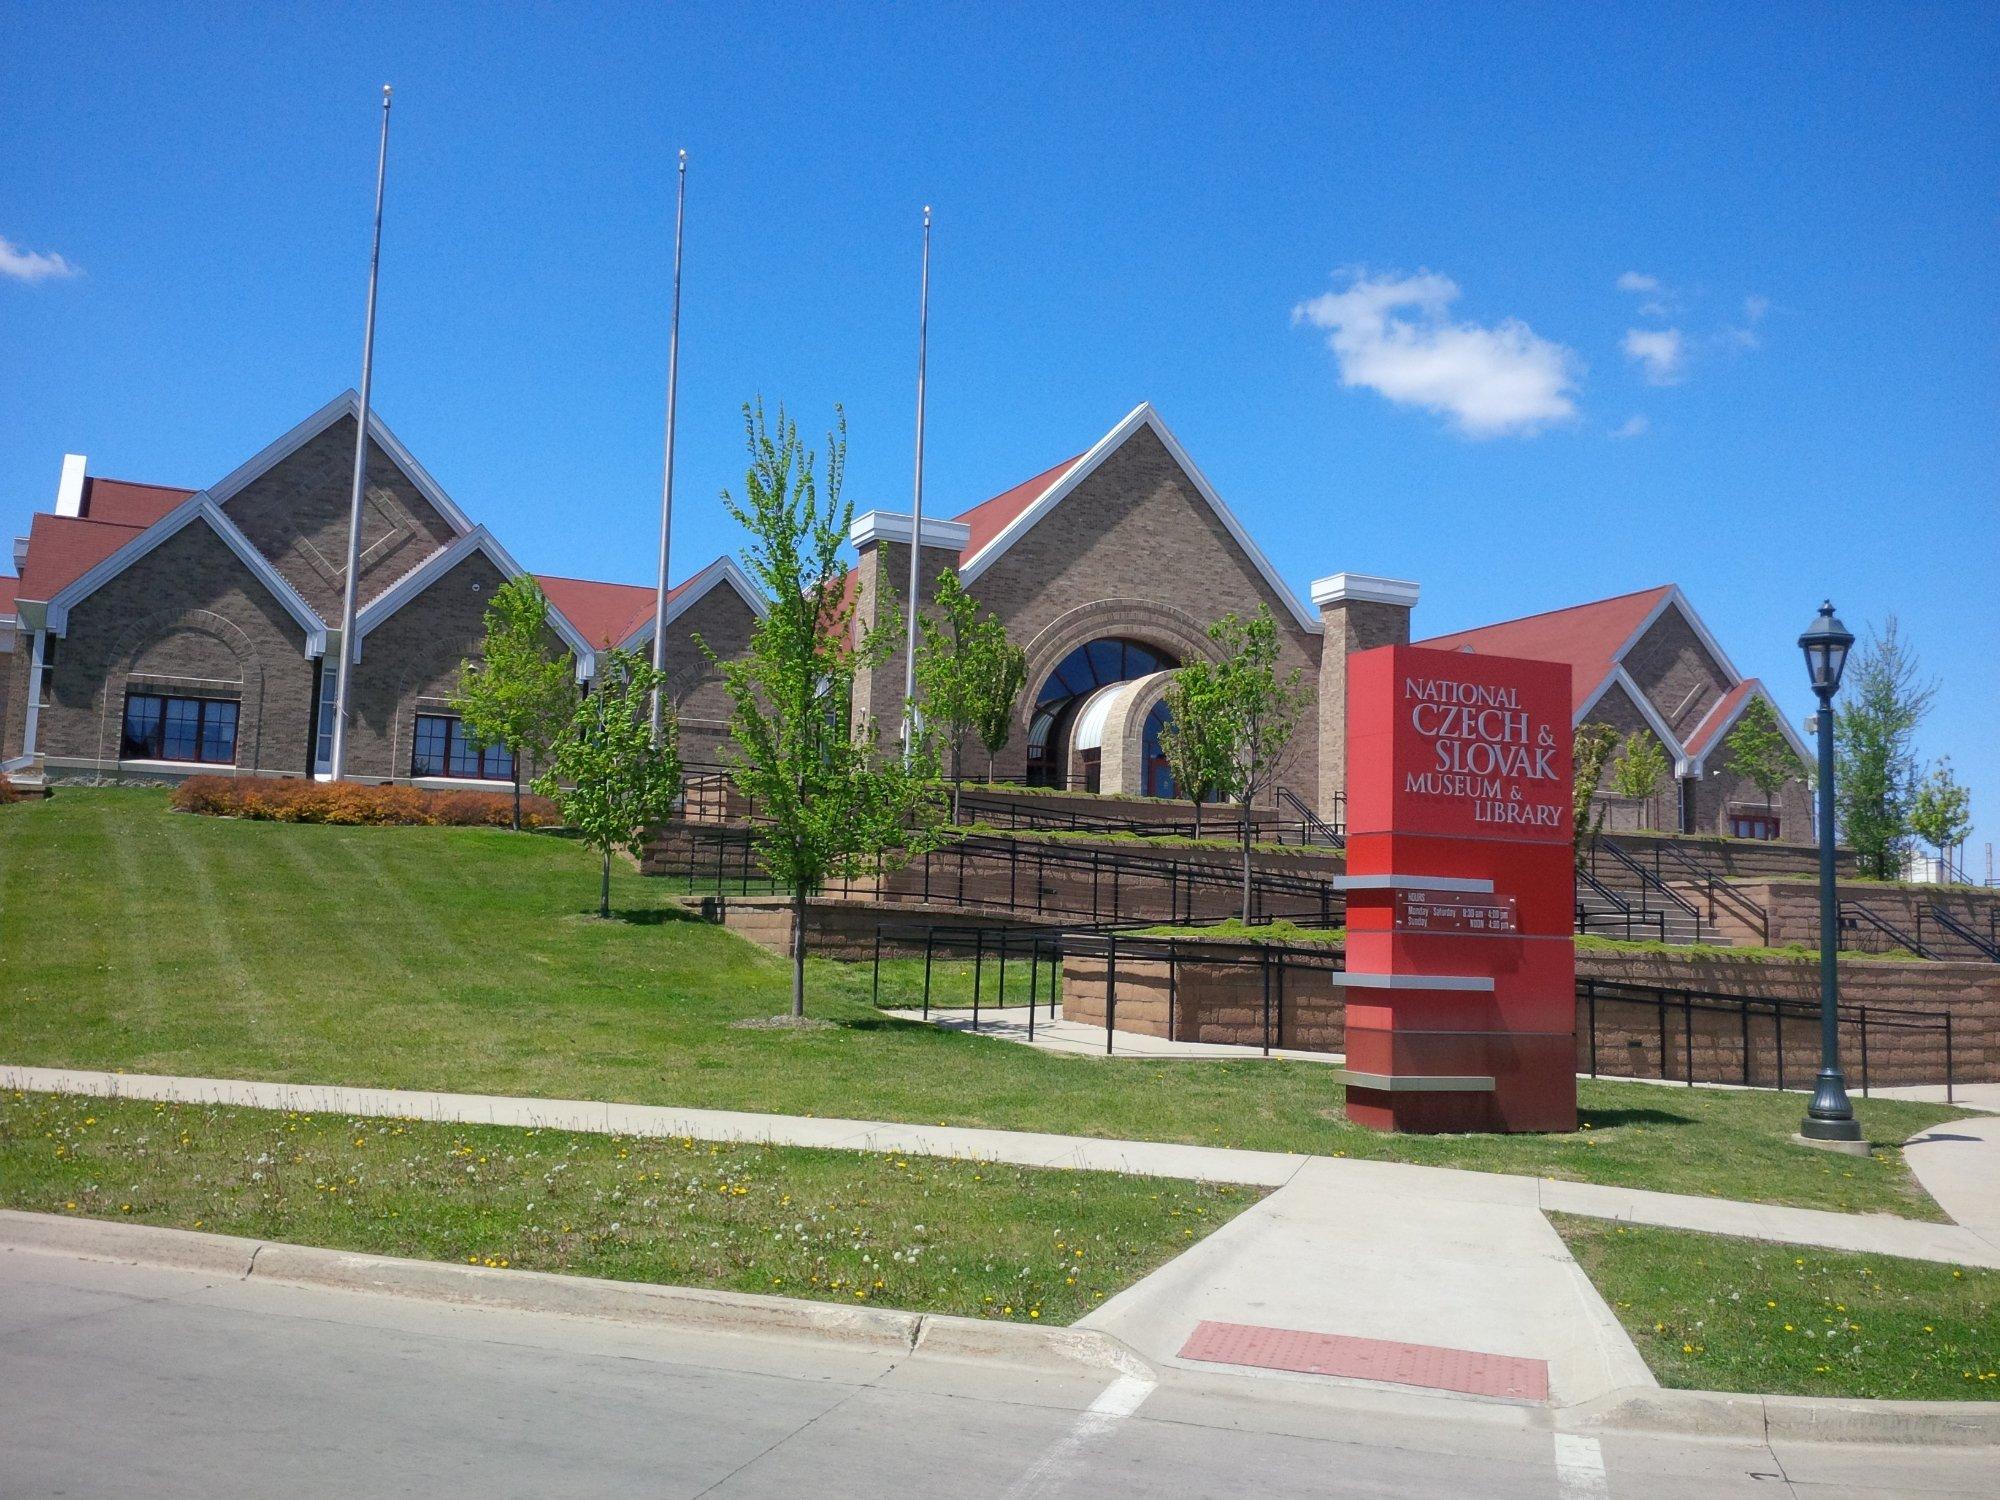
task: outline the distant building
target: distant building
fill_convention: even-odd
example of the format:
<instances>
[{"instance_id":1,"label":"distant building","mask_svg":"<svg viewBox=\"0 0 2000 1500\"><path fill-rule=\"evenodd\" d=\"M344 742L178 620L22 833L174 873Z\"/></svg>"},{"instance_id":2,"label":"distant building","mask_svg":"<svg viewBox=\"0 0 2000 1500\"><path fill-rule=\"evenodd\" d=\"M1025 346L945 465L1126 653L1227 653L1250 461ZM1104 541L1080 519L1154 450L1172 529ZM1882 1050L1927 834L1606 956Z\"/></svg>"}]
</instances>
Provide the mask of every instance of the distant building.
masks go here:
<instances>
[{"instance_id":1,"label":"distant building","mask_svg":"<svg viewBox=\"0 0 2000 1500\"><path fill-rule=\"evenodd\" d=\"M357 402L345 393L204 491L93 478L79 456L65 458L55 504L14 547L18 578L0 578L0 765L18 778L172 779L203 770L279 776L324 773L328 754ZM1212 649L1205 628L1220 615L1269 607L1279 627L1282 667L1298 667L1318 694L1282 780L1287 802L1337 818L1344 779L1345 660L1355 650L1410 640L1417 584L1346 572L1319 579L1304 605L1149 405L1141 405L1084 452L947 520L926 518L921 544L926 591L948 567L1027 651L1029 679L1014 736L993 767L996 776L1057 788L1162 796L1174 790L1158 745L1171 669ZM485 601L521 564L457 506L373 414L362 545L348 775L437 786L508 778L506 757L468 742L449 707L461 662L479 653ZM1770 804L1727 769L1727 733L1762 684L1742 677L1676 586L1666 586L1424 641L1429 646L1564 660L1574 671L1575 717L1658 738L1674 778L1654 807L1614 806L1613 820L1673 830L1811 842L1804 789L1791 786ZM695 635L725 656L743 650L762 604L739 567L722 557L672 591L667 658L687 760L715 761L726 736L727 698ZM850 590L859 626L889 625L897 652L856 682L855 711L886 739L898 732L904 671L898 615L907 590L911 517L872 510L854 519ZM537 575L551 602L554 634L587 681L610 646L649 651L654 597L648 587Z\"/></svg>"}]
</instances>

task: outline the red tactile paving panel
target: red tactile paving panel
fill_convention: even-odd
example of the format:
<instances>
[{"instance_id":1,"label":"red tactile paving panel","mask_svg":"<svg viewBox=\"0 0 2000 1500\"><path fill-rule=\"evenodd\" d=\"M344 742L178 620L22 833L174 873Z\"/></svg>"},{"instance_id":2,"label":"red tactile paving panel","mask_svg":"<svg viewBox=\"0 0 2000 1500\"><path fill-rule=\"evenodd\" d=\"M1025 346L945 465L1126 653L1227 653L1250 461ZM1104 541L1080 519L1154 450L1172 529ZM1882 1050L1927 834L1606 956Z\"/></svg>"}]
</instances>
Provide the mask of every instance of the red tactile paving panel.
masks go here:
<instances>
[{"instance_id":1,"label":"red tactile paving panel","mask_svg":"<svg viewBox=\"0 0 2000 1500\"><path fill-rule=\"evenodd\" d=\"M1547 1361L1406 1343L1203 1320L1180 1351L1180 1357L1201 1361L1392 1383L1469 1394L1544 1402L1549 1398Z\"/></svg>"}]
</instances>

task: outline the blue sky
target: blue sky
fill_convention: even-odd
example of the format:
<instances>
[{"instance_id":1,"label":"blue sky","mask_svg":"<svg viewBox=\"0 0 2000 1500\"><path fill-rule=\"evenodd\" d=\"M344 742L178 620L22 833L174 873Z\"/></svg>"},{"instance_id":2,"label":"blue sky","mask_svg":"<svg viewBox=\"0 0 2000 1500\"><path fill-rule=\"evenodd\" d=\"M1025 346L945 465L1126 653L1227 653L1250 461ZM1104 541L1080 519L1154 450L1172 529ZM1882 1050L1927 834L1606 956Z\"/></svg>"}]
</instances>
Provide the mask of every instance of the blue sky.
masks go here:
<instances>
[{"instance_id":1,"label":"blue sky","mask_svg":"<svg viewBox=\"0 0 2000 1500\"><path fill-rule=\"evenodd\" d=\"M1343 568L1421 580L1420 634L1678 581L1745 671L1766 677L1795 719L1810 711L1793 640L1826 593L1856 628L1896 612L1942 687L1923 739L1974 783L1984 838L2000 838L1994 593L2000 577L1998 13L1985 6L1465 7L1459 14L1374 7L1056 8L428 7L59 7L5 2L0 67L0 526L11 536L52 499L62 451L86 451L96 474L201 486L357 379L379 84L397 86L375 387L378 409L456 498L535 569L647 582L657 502L674 148L691 152L675 572L737 545L715 495L742 474L740 402L759 392L816 431L845 403L856 505L909 505L919 208L936 204L928 445L930 506L955 511L1086 447L1140 400L1150 398L1294 585Z\"/></svg>"}]
</instances>

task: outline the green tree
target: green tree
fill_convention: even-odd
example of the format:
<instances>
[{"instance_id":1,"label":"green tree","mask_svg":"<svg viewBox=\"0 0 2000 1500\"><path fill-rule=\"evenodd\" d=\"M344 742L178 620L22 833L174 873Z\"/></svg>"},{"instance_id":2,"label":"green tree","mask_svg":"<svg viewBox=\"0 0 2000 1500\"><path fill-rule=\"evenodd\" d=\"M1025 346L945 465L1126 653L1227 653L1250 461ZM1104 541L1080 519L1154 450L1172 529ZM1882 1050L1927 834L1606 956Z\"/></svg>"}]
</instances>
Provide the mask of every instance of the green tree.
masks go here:
<instances>
[{"instance_id":1,"label":"green tree","mask_svg":"<svg viewBox=\"0 0 2000 1500\"><path fill-rule=\"evenodd\" d=\"M1577 727L1573 734L1573 834L1575 859L1581 869L1602 828L1606 812L1594 799L1609 762L1620 744L1615 728L1600 722L1589 722Z\"/></svg>"},{"instance_id":2,"label":"green tree","mask_svg":"<svg viewBox=\"0 0 2000 1500\"><path fill-rule=\"evenodd\" d=\"M1164 697L1169 716L1160 733L1160 747L1178 792L1192 803L1196 836L1200 837L1203 802L1232 782L1232 736L1215 666L1205 659L1198 658L1175 670Z\"/></svg>"},{"instance_id":3,"label":"green tree","mask_svg":"<svg viewBox=\"0 0 2000 1500\"><path fill-rule=\"evenodd\" d=\"M893 649L895 631L871 629L857 636L854 603L846 598L840 552L850 530L851 504L841 500L846 452L844 417L829 440L822 481L817 456L801 444L782 407L769 425L760 404L744 408L749 457L743 501L723 492L725 508L751 535L743 561L764 594L767 608L743 656L725 661L701 641L703 651L721 672L732 703L733 775L761 813L751 835L765 867L792 892L792 1016L804 1017L807 899L833 877L860 875L871 863L903 860L934 842L942 812L937 794L934 747L922 734L909 761L879 753L875 724L850 721L853 682L860 666L884 663Z\"/></svg>"},{"instance_id":4,"label":"green tree","mask_svg":"<svg viewBox=\"0 0 2000 1500\"><path fill-rule=\"evenodd\" d=\"M1972 829L1971 799L1970 790L1956 781L1948 756L1940 758L1916 788L1908 817L1909 830L1938 850L1941 880L1950 878L1951 852L1970 836Z\"/></svg>"},{"instance_id":5,"label":"green tree","mask_svg":"<svg viewBox=\"0 0 2000 1500\"><path fill-rule=\"evenodd\" d=\"M1239 799L1241 856L1241 919L1248 924L1252 910L1252 806L1257 797L1271 788L1282 768L1298 721L1313 697L1297 667L1281 677L1278 668L1279 642L1276 624L1268 606L1262 604L1248 621L1231 612L1210 626L1208 633L1220 653L1214 676L1229 747L1226 791Z\"/></svg>"},{"instance_id":6,"label":"green tree","mask_svg":"<svg viewBox=\"0 0 2000 1500\"><path fill-rule=\"evenodd\" d=\"M1626 736L1609 772L1609 787L1614 794L1642 802L1641 817L1651 816L1653 798L1657 796L1670 768L1666 754L1657 737L1647 730L1639 729Z\"/></svg>"},{"instance_id":7,"label":"green tree","mask_svg":"<svg viewBox=\"0 0 2000 1500\"><path fill-rule=\"evenodd\" d=\"M1936 685L1923 677L1916 653L1900 634L1895 616L1887 617L1879 634L1871 628L1867 643L1849 663L1843 683L1845 703L1834 720L1837 755L1836 799L1839 828L1855 851L1859 874L1878 879L1899 878L1910 832L1908 819L1916 787L1915 731L1932 704Z\"/></svg>"},{"instance_id":8,"label":"green tree","mask_svg":"<svg viewBox=\"0 0 2000 1500\"><path fill-rule=\"evenodd\" d=\"M1765 797L1767 812L1771 810L1776 795L1788 782L1808 779L1808 771L1765 698L1752 695L1725 741L1728 770L1756 786Z\"/></svg>"},{"instance_id":9,"label":"green tree","mask_svg":"<svg viewBox=\"0 0 2000 1500\"><path fill-rule=\"evenodd\" d=\"M613 650L601 664L593 690L576 704L568 726L552 748L550 768L533 783L536 790L557 802L566 823L602 854L599 916L608 918L611 860L615 849L624 848L639 855L647 830L669 818L680 790L680 764L672 719L667 719L656 742L649 725L650 696L661 676L638 654Z\"/></svg>"},{"instance_id":10,"label":"green tree","mask_svg":"<svg viewBox=\"0 0 2000 1500\"><path fill-rule=\"evenodd\" d=\"M952 820L958 821L964 740L976 734L988 752L990 779L993 759L1011 734L1013 713L1026 676L1025 652L1010 642L1003 622L985 613L961 584L954 568L940 573L935 601L938 614L919 617L920 640L916 674L923 722L951 748Z\"/></svg>"},{"instance_id":11,"label":"green tree","mask_svg":"<svg viewBox=\"0 0 2000 1500\"><path fill-rule=\"evenodd\" d=\"M499 746L508 750L513 762L513 828L519 832L523 761L531 758L539 767L570 720L577 696L574 666L568 654L552 649L548 601L534 578L523 574L503 584L486 606L482 660L462 663L459 690L451 702L469 737L482 747Z\"/></svg>"}]
</instances>

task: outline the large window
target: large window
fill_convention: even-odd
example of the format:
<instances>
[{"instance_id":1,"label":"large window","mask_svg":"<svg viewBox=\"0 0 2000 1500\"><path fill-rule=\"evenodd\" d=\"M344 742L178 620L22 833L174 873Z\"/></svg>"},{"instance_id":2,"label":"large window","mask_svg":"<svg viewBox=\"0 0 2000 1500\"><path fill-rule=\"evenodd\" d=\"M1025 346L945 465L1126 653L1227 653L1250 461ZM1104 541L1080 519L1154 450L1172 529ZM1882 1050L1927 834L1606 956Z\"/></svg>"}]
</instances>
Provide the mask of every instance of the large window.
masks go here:
<instances>
[{"instance_id":1,"label":"large window","mask_svg":"<svg viewBox=\"0 0 2000 1500\"><path fill-rule=\"evenodd\" d=\"M126 698L120 758L227 764L235 763L239 704L231 700L190 698L131 692Z\"/></svg>"},{"instance_id":2,"label":"large window","mask_svg":"<svg viewBox=\"0 0 2000 1500\"><path fill-rule=\"evenodd\" d=\"M1773 813L1742 813L1732 812L1729 817L1731 837L1760 840L1777 840L1780 830L1780 819Z\"/></svg>"},{"instance_id":3,"label":"large window","mask_svg":"<svg viewBox=\"0 0 2000 1500\"><path fill-rule=\"evenodd\" d=\"M466 737L461 721L455 716L436 714L420 714L416 716L411 774L415 777L443 777L511 781L514 773L513 758L505 748L476 746Z\"/></svg>"}]
</instances>

